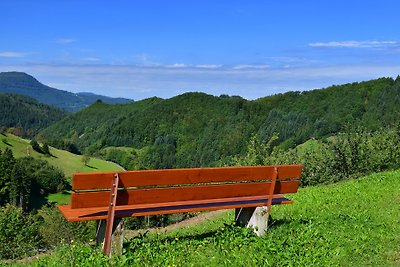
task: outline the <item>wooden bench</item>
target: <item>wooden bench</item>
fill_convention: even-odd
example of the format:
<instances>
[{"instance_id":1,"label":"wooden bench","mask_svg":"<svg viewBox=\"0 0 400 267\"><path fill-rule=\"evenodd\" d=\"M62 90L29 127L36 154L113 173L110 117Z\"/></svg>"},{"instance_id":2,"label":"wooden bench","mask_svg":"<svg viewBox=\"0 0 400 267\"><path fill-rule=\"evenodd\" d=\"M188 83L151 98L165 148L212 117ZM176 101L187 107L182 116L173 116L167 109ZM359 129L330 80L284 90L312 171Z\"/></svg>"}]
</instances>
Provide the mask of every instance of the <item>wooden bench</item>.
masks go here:
<instances>
[{"instance_id":1,"label":"wooden bench","mask_svg":"<svg viewBox=\"0 0 400 267\"><path fill-rule=\"evenodd\" d=\"M110 245L114 218L134 216L142 216L211 210L245 208L267 206L266 221L270 213L271 205L289 204L293 202L281 194L296 193L299 187L302 165L281 165L274 166L203 168L129 171L119 172L78 173L73 175L71 200L70 205L57 206L68 221L107 220L104 245L104 253L108 255L110 251Z\"/></svg>"}]
</instances>

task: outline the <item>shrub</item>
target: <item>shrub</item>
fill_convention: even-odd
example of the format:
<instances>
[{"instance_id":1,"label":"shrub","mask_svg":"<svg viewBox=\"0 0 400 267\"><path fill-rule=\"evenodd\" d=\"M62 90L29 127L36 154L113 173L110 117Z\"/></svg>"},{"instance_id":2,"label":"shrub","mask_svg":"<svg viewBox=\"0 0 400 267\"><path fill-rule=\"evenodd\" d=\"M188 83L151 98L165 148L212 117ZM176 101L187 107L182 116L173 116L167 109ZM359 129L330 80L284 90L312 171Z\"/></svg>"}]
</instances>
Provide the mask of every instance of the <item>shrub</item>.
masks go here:
<instances>
[{"instance_id":1,"label":"shrub","mask_svg":"<svg viewBox=\"0 0 400 267\"><path fill-rule=\"evenodd\" d=\"M30 215L24 215L22 209L9 204L4 207L0 208L0 259L14 259L29 256L35 254L38 247L40 247L40 238L38 230L38 226Z\"/></svg>"},{"instance_id":2,"label":"shrub","mask_svg":"<svg viewBox=\"0 0 400 267\"><path fill-rule=\"evenodd\" d=\"M86 222L68 222L55 207L45 207L38 211L38 216L41 222L39 227L39 231L45 245L45 246L50 248L64 242L69 244L74 241L86 242L95 238L96 229L94 221Z\"/></svg>"}]
</instances>

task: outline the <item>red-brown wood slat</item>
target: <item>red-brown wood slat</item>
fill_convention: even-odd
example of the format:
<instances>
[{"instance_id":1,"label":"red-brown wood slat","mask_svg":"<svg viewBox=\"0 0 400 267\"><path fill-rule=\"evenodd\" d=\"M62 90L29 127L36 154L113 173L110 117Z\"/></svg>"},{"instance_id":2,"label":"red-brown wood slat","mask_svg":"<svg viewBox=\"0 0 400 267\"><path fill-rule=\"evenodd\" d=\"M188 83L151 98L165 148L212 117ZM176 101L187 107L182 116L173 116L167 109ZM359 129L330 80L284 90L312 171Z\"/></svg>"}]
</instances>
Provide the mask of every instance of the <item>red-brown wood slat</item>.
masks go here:
<instances>
[{"instance_id":1,"label":"red-brown wood slat","mask_svg":"<svg viewBox=\"0 0 400 267\"><path fill-rule=\"evenodd\" d=\"M228 182L268 180L272 178L275 166L252 166L250 167L234 167L212 168L175 169L159 170L152 170L132 171L118 172L120 179L120 187L162 186L169 185L188 184ZM72 190L84 190L107 189L114 173L110 172L108 173L79 173L74 175L72 181ZM278 179L300 178L301 175L302 165L278 165Z\"/></svg>"},{"instance_id":2,"label":"red-brown wood slat","mask_svg":"<svg viewBox=\"0 0 400 267\"><path fill-rule=\"evenodd\" d=\"M255 183L222 184L191 186L175 187L119 190L118 193L117 205L148 204L153 203L170 202L190 200L197 200L241 197L267 195L272 182L257 182ZM108 202L110 191L100 191L96 192L73 192L71 196L71 209L108 206ZM296 193L299 186L299 180L287 180L285 181L277 181L275 187L274 194Z\"/></svg>"},{"instance_id":3,"label":"red-brown wood slat","mask_svg":"<svg viewBox=\"0 0 400 267\"><path fill-rule=\"evenodd\" d=\"M184 201L178 202L144 204L138 204L132 205L116 206L116 212L115 217L145 216L162 214L166 214L212 210L227 209L251 207L263 206L267 204L267 196L263 195L261 196L242 197L205 200ZM98 220L107 218L107 207L84 208L78 209L71 209L70 205L57 206L65 218L69 221L77 221ZM274 195L273 205L282 204L291 204L292 201L280 195Z\"/></svg>"}]
</instances>

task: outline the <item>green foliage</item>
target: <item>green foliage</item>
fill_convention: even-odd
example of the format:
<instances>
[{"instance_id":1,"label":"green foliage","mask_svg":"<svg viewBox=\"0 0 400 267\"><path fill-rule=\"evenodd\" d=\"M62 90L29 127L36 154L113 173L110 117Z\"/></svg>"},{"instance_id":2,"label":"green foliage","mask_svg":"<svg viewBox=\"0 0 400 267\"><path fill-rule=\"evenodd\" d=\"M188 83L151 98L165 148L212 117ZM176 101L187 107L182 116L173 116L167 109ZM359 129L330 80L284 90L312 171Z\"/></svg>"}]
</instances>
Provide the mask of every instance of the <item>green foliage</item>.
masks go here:
<instances>
[{"instance_id":1,"label":"green foliage","mask_svg":"<svg viewBox=\"0 0 400 267\"><path fill-rule=\"evenodd\" d=\"M339 134L334 137L319 141L316 140L307 142L306 144L285 152L276 148L264 161L270 164L297 163L303 163L302 185L315 185L323 183L330 183L362 176L372 173L387 170L400 169L400 131L396 128L386 129L382 128L372 132L359 128L355 130ZM251 146L248 151L251 151Z\"/></svg>"},{"instance_id":2,"label":"green foliage","mask_svg":"<svg viewBox=\"0 0 400 267\"><path fill-rule=\"evenodd\" d=\"M90 160L90 156L86 154L84 154L81 159L81 160L85 165L89 165L88 164Z\"/></svg>"},{"instance_id":3,"label":"green foliage","mask_svg":"<svg viewBox=\"0 0 400 267\"><path fill-rule=\"evenodd\" d=\"M47 155L51 155L48 144L46 143L45 142L42 146L41 151L42 149L43 153Z\"/></svg>"},{"instance_id":4,"label":"green foliage","mask_svg":"<svg viewBox=\"0 0 400 267\"><path fill-rule=\"evenodd\" d=\"M3 153L0 152L0 184L1 188L0 193L0 204L3 205L7 203L11 203L20 207L26 210L33 207L33 199L50 193L60 192L66 188L68 184L62 172L56 168L48 164L46 161L35 159L31 157L24 157L15 159L11 150L7 148Z\"/></svg>"},{"instance_id":5,"label":"green foliage","mask_svg":"<svg viewBox=\"0 0 400 267\"><path fill-rule=\"evenodd\" d=\"M107 266L125 266L122 264L113 264L113 260L110 261L109 257L103 255L101 248L93 248L79 242L73 242L73 244L66 244L58 246L52 254L54 256L50 258L42 258L38 261L34 262L29 265L41 267L44 266L48 267L49 266L57 267L62 266L74 266L91 267L96 266L100 267Z\"/></svg>"},{"instance_id":6,"label":"green foliage","mask_svg":"<svg viewBox=\"0 0 400 267\"><path fill-rule=\"evenodd\" d=\"M14 259L29 256L35 254L40 245L40 240L38 237L38 227L31 215L24 215L22 209L16 207L12 205L7 205L4 207L0 207L0 259Z\"/></svg>"},{"instance_id":7,"label":"green foliage","mask_svg":"<svg viewBox=\"0 0 400 267\"><path fill-rule=\"evenodd\" d=\"M93 240L95 236L96 232L96 225L94 221L86 222L68 222L62 215L59 210L55 207L49 206L51 207L45 207L39 210L37 216L40 223L38 228L43 243L45 247L50 248L54 248L62 243L71 244L74 242L87 242Z\"/></svg>"},{"instance_id":8,"label":"green foliage","mask_svg":"<svg viewBox=\"0 0 400 267\"><path fill-rule=\"evenodd\" d=\"M400 81L386 78L365 82L334 86L324 89L305 92L289 92L252 101L248 101L239 97L230 97L226 96L216 97L200 93L187 93L168 99L152 98L124 105L110 105L98 102L83 110L64 119L41 132L43 138L55 147L66 148L65 144L73 145L79 151L93 154L108 147L127 147L135 151L131 153L124 151L118 155L108 155L110 159L130 169L197 167L221 165L236 158L245 156L252 136L256 134L260 143L268 143L274 136L278 136L273 145L277 145L284 150L293 148L311 138L322 139L346 130L346 125L362 126L371 131L396 124L400 115Z\"/></svg>"},{"instance_id":9,"label":"green foliage","mask_svg":"<svg viewBox=\"0 0 400 267\"><path fill-rule=\"evenodd\" d=\"M271 165L270 159L273 148L273 144L278 139L278 135L273 135L268 142L261 141L257 135L253 135L250 140L247 152L245 156L241 157L236 157L232 160L234 165L243 166L250 166L267 165Z\"/></svg>"},{"instance_id":10,"label":"green foliage","mask_svg":"<svg viewBox=\"0 0 400 267\"><path fill-rule=\"evenodd\" d=\"M38 102L32 98L19 95L0 93L0 115L1 113L0 119L1 133L5 133L7 128L14 128L14 133L20 136L32 137L44 128L66 116L66 113L56 108Z\"/></svg>"},{"instance_id":11,"label":"green foliage","mask_svg":"<svg viewBox=\"0 0 400 267\"><path fill-rule=\"evenodd\" d=\"M11 150L8 148L6 148L3 153L0 149L0 205L2 206L7 203L10 203L11 199L10 200L10 196L12 189L12 180L11 178L14 172L15 159L13 155Z\"/></svg>"},{"instance_id":12,"label":"green foliage","mask_svg":"<svg viewBox=\"0 0 400 267\"><path fill-rule=\"evenodd\" d=\"M36 140L32 139L34 140L31 140L30 144L33 150L39 153L43 153L42 149Z\"/></svg>"},{"instance_id":13,"label":"green foliage","mask_svg":"<svg viewBox=\"0 0 400 267\"><path fill-rule=\"evenodd\" d=\"M13 259L25 257L37 254L37 250L52 249L63 244L72 244L78 242L87 242L94 238L96 229L95 222L87 222L71 223L66 220L55 207L44 207L35 215L27 214L23 212L21 208L8 204L0 208L0 241L2 245L0 248L0 259Z\"/></svg>"}]
</instances>

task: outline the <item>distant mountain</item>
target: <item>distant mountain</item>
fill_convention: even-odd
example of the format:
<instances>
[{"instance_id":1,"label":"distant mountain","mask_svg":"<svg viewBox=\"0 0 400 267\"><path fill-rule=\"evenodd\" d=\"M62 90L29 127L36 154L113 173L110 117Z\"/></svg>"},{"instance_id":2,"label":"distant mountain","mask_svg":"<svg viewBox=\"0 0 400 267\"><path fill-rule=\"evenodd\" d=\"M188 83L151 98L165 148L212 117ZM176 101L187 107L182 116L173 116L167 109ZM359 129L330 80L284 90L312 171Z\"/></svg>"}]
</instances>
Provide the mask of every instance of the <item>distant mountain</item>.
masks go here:
<instances>
[{"instance_id":1,"label":"distant mountain","mask_svg":"<svg viewBox=\"0 0 400 267\"><path fill-rule=\"evenodd\" d=\"M88 106L93 103L98 99L106 103L113 104L123 104L132 102L133 100L121 98L114 98L88 93L74 93L49 87L41 83L33 77L25 73L19 72L2 72L0 75L0 92L7 93L14 93L29 96L43 103L57 107L58 107L67 111L74 112L78 111Z\"/></svg>"},{"instance_id":2,"label":"distant mountain","mask_svg":"<svg viewBox=\"0 0 400 267\"><path fill-rule=\"evenodd\" d=\"M312 138L321 138L332 135L344 130L349 126L377 129L399 123L400 113L400 79L383 78L365 82L348 84L310 91L285 93L250 101L237 97L222 95L218 97L199 93L187 93L168 99L151 98L125 105L110 105L98 102L57 122L40 133L51 144L60 147L67 142L75 144L79 150L93 153L105 147L117 147L124 146L136 149L138 154L128 155L133 159L142 158L151 163L140 168L164 168L209 166L229 162L229 158L246 153L249 141L255 134L261 142L267 142L278 133L279 138L275 142L283 148L294 147Z\"/></svg>"},{"instance_id":3,"label":"distant mountain","mask_svg":"<svg viewBox=\"0 0 400 267\"><path fill-rule=\"evenodd\" d=\"M38 133L42 129L47 127L51 124L61 119L67 115L67 113L55 107L52 107L46 104L40 103L34 99L26 96L14 94L6 94L0 93L0 127L3 129L14 128L13 133L22 136L31 137Z\"/></svg>"}]
</instances>

